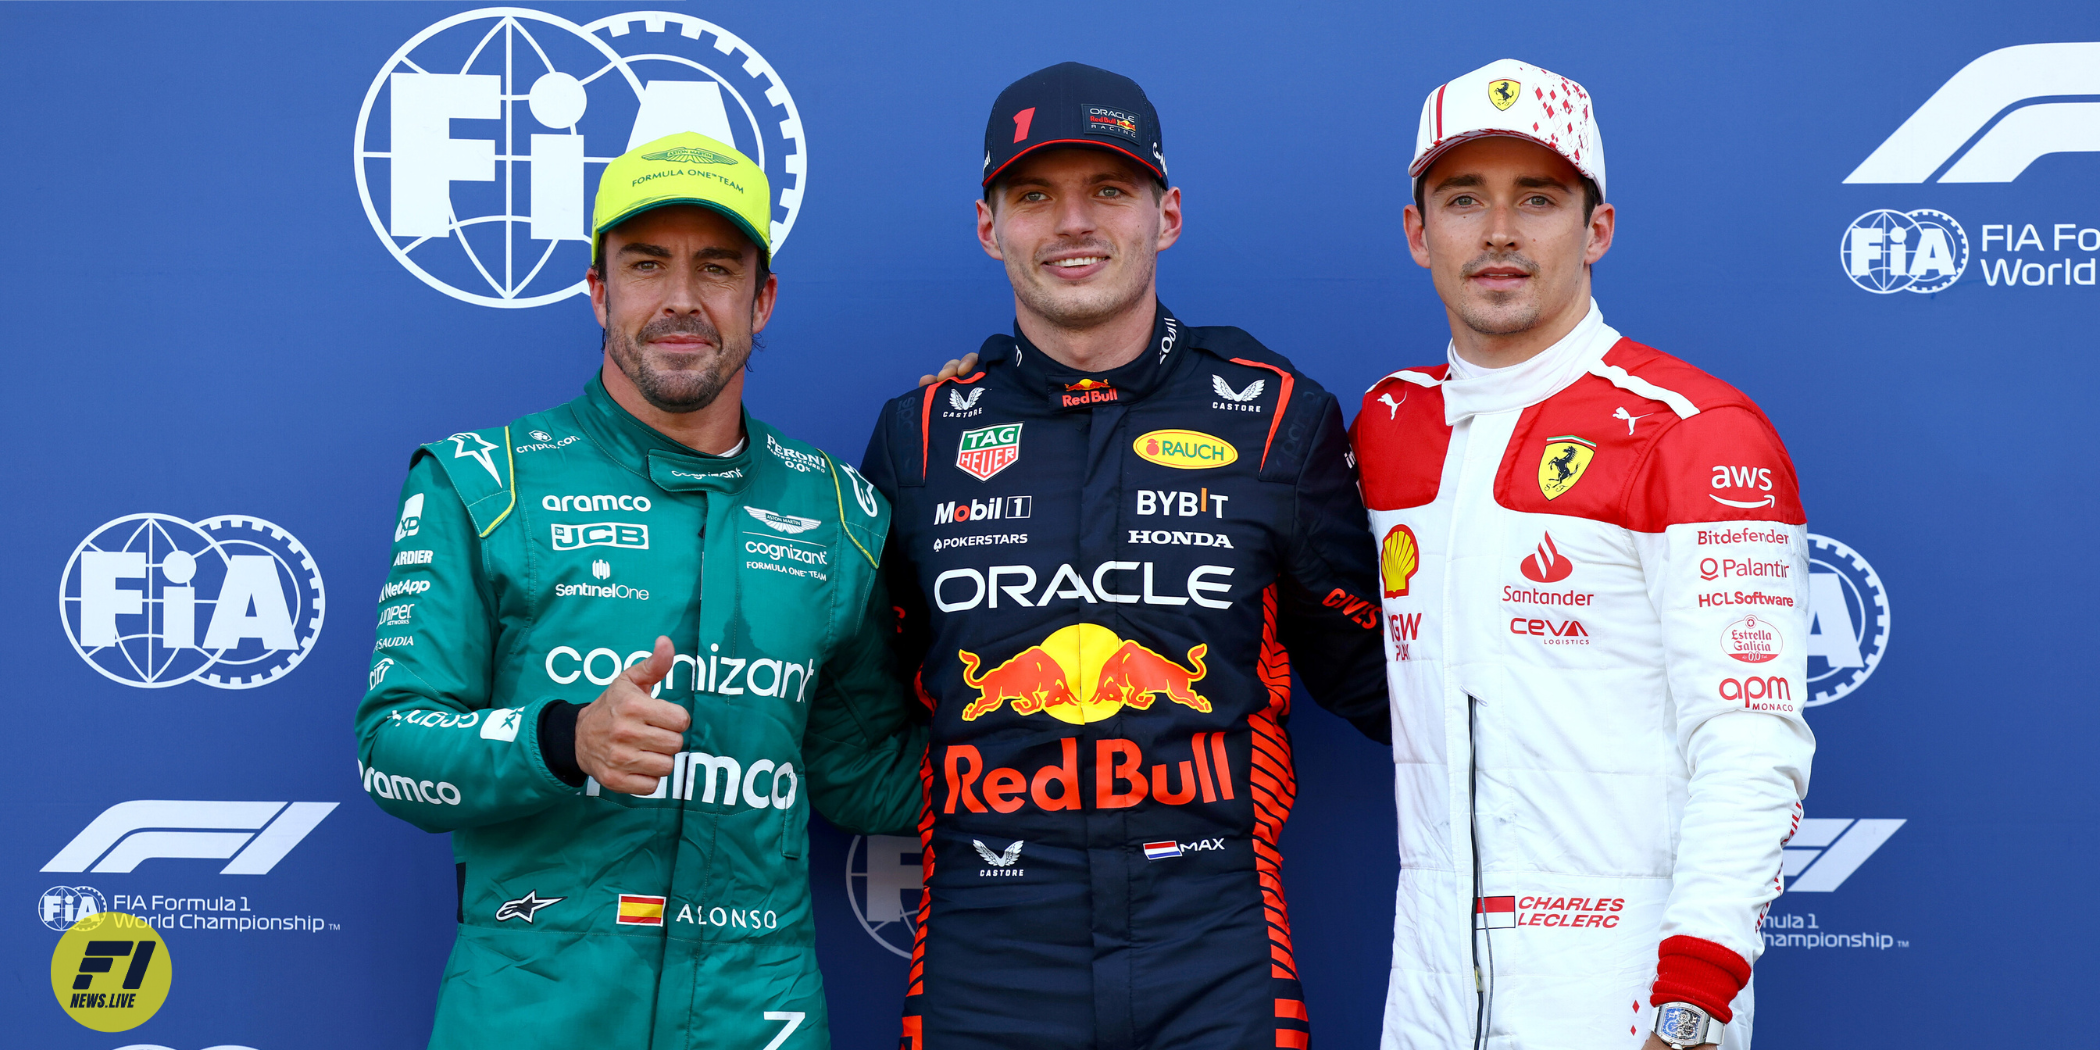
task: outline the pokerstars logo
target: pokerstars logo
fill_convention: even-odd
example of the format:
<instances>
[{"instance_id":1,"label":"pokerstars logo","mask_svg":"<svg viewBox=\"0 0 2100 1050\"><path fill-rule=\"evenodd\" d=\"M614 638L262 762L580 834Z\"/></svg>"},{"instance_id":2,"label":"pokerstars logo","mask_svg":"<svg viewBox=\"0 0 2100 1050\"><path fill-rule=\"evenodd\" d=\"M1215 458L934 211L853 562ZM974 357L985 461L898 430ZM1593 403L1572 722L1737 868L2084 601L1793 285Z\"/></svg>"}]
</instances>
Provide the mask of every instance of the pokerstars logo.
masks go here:
<instances>
[{"instance_id":1,"label":"pokerstars logo","mask_svg":"<svg viewBox=\"0 0 2100 1050\"><path fill-rule=\"evenodd\" d=\"M71 555L62 574L60 611L63 629L80 657L107 679L138 688L163 688L194 680L223 690L255 688L284 676L301 663L317 641L326 611L322 579L312 556L290 532L261 518L225 514L192 522L163 513L139 513L116 519L95 528ZM403 525L412 535L419 520L404 511ZM420 515L420 495L411 500Z\"/></svg>"},{"instance_id":2,"label":"pokerstars logo","mask_svg":"<svg viewBox=\"0 0 2100 1050\"><path fill-rule=\"evenodd\" d=\"M424 284L458 300L502 309L547 305L585 292L577 277L590 263L589 209L599 170L615 156L669 134L692 131L734 146L764 169L775 196L770 235L776 256L794 226L807 184L807 147L798 109L786 85L768 61L732 31L694 16L657 10L614 14L580 25L544 12L506 6L452 14L416 33L379 66L357 115L353 158L355 181L366 216L385 249ZM535 435L538 444L518 451L559 446Z\"/></svg>"}]
</instances>

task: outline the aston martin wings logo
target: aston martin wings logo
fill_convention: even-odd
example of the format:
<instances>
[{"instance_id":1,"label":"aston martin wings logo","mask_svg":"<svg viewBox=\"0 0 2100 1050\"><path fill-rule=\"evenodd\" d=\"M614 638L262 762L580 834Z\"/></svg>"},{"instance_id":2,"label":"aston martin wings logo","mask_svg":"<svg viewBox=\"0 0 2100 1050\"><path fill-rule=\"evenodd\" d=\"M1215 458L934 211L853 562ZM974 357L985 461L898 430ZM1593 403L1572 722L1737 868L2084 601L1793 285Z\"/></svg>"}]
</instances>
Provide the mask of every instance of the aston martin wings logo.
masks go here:
<instances>
[{"instance_id":1,"label":"aston martin wings logo","mask_svg":"<svg viewBox=\"0 0 2100 1050\"><path fill-rule=\"evenodd\" d=\"M811 530L821 524L819 520L789 515L785 515L756 507L746 506L745 509L750 516L777 531L789 534L797 534Z\"/></svg>"},{"instance_id":2,"label":"aston martin wings logo","mask_svg":"<svg viewBox=\"0 0 2100 1050\"><path fill-rule=\"evenodd\" d=\"M972 839L973 845L981 857L988 863L997 867L1009 867L1017 863L1024 845L1023 841L1016 840L1002 853L995 853L979 840Z\"/></svg>"},{"instance_id":3,"label":"aston martin wings logo","mask_svg":"<svg viewBox=\"0 0 2100 1050\"><path fill-rule=\"evenodd\" d=\"M961 390L950 388L949 393L950 401L953 408L959 411L967 410L973 407L984 392L983 388L971 389L966 398Z\"/></svg>"},{"instance_id":4,"label":"aston martin wings logo","mask_svg":"<svg viewBox=\"0 0 2100 1050\"><path fill-rule=\"evenodd\" d=\"M695 147L681 146L666 150L644 155L644 160L665 161L680 163L736 165L737 161L734 157Z\"/></svg>"},{"instance_id":5,"label":"aston martin wings logo","mask_svg":"<svg viewBox=\"0 0 2100 1050\"><path fill-rule=\"evenodd\" d=\"M1265 380L1257 379L1242 391L1236 391L1219 376L1213 374L1214 391L1225 399L1237 402L1245 402L1260 396L1265 388Z\"/></svg>"}]
</instances>

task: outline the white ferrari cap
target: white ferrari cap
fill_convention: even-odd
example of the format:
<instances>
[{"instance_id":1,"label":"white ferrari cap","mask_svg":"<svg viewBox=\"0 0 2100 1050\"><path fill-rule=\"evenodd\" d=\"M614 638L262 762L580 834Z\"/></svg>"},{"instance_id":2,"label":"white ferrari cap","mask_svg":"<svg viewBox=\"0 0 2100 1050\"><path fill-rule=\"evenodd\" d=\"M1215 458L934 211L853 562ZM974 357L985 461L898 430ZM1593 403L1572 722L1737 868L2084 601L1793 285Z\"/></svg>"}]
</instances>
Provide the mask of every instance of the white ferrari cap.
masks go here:
<instances>
[{"instance_id":1,"label":"white ferrari cap","mask_svg":"<svg viewBox=\"0 0 2100 1050\"><path fill-rule=\"evenodd\" d=\"M1558 152L1597 185L1600 198L1605 194L1605 161L1591 98L1580 83L1513 59L1501 59L1436 87L1424 102L1410 177L1418 178L1448 149L1463 142L1486 137L1514 137L1532 141Z\"/></svg>"}]
</instances>

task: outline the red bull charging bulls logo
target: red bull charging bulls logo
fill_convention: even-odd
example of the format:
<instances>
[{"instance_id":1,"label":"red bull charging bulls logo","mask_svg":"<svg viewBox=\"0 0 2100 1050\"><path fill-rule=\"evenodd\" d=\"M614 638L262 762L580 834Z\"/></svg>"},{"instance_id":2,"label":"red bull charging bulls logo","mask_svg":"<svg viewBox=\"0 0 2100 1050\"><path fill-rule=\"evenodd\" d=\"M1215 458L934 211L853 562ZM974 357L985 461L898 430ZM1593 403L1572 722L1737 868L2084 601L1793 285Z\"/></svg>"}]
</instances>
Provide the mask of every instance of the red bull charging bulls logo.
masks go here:
<instances>
[{"instance_id":1,"label":"red bull charging bulls logo","mask_svg":"<svg viewBox=\"0 0 2100 1050\"><path fill-rule=\"evenodd\" d=\"M981 694L962 711L964 721L972 721L1009 703L1014 714L1044 713L1070 724L1098 723L1127 706L1146 711L1159 695L1202 713L1213 710L1210 701L1192 688L1207 672L1203 659L1208 647L1200 643L1188 649L1186 666L1096 624L1076 624L1061 629L1012 658L980 674L981 659L977 654L959 650L966 684Z\"/></svg>"}]
</instances>

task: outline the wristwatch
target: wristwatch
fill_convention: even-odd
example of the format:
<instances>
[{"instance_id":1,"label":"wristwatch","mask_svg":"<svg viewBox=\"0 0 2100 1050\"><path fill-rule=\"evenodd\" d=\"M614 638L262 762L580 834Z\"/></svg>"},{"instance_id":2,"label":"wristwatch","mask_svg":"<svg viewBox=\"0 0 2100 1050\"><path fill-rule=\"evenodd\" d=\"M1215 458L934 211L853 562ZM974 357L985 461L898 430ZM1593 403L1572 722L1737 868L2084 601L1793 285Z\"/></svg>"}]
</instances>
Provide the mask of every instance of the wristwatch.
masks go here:
<instances>
[{"instance_id":1,"label":"wristwatch","mask_svg":"<svg viewBox=\"0 0 2100 1050\"><path fill-rule=\"evenodd\" d=\"M1674 1050L1683 1050L1704 1044L1720 1042L1725 1023L1715 1021L1709 1013L1701 1007L1685 1002L1668 1002L1658 1006L1653 1031L1658 1038Z\"/></svg>"}]
</instances>

